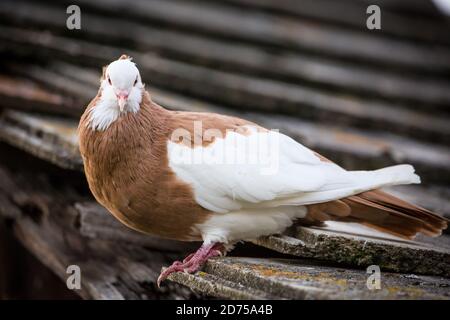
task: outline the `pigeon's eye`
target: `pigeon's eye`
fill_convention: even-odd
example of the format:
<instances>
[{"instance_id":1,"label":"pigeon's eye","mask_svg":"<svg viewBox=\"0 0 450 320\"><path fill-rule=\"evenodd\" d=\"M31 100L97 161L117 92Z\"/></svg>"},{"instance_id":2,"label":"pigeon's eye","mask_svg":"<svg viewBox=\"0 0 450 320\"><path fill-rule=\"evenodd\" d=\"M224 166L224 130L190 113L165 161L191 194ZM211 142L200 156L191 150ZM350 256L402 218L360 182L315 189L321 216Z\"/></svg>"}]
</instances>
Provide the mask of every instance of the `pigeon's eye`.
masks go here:
<instances>
[{"instance_id":1,"label":"pigeon's eye","mask_svg":"<svg viewBox=\"0 0 450 320\"><path fill-rule=\"evenodd\" d=\"M108 75L108 82L111 86L112 84L110 77Z\"/></svg>"},{"instance_id":2,"label":"pigeon's eye","mask_svg":"<svg viewBox=\"0 0 450 320\"><path fill-rule=\"evenodd\" d=\"M138 78L137 76L136 78L133 85L134 86L137 84Z\"/></svg>"}]
</instances>

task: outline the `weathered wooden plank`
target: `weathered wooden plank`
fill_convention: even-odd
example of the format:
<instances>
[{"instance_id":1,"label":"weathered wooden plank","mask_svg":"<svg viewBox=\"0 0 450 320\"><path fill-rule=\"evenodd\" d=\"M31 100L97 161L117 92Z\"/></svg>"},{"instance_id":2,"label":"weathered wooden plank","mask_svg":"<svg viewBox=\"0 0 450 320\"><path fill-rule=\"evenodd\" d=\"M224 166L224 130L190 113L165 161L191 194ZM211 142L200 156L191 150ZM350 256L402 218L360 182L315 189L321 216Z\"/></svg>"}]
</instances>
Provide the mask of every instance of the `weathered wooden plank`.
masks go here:
<instances>
[{"instance_id":1,"label":"weathered wooden plank","mask_svg":"<svg viewBox=\"0 0 450 320\"><path fill-rule=\"evenodd\" d=\"M352 125L365 128L369 127L386 130L388 127L391 132L407 134L417 138L438 141L446 141L450 136L449 118L445 116L440 117L405 109L396 105L374 100L363 100L357 97L347 96L268 79L262 79L244 75L220 71L148 55L143 56L135 53L135 57L140 66L142 73L152 79L152 83L160 86L167 87L175 91L183 91L210 100L227 104L236 108L269 112L279 112L319 121L335 123L337 119ZM99 53L108 50L111 57L119 50L101 46L99 50L93 49L99 45L91 44L91 47L83 46L84 50L89 49L88 56L107 62L106 56L99 57ZM46 41L46 48L57 54L65 54L64 38L57 38L58 45L47 46L50 40ZM49 71L41 70L44 74Z\"/></svg>"},{"instance_id":2,"label":"weathered wooden plank","mask_svg":"<svg viewBox=\"0 0 450 320\"><path fill-rule=\"evenodd\" d=\"M202 272L198 272L195 276L182 273L172 274L169 279L215 296L235 299L245 295L251 296L254 289L280 299L433 299L450 299L450 293L448 289L450 280L437 277L395 274L386 272L381 267L381 288L377 290L371 290L366 286L369 275L365 270L354 270L328 266L315 262L302 260L265 259L228 257L230 258L210 259ZM226 280L226 284L231 282L243 286L236 292L227 289L232 285L222 285ZM216 278L220 279L219 283L214 283ZM199 282L206 282L201 288ZM214 286L215 290L209 288Z\"/></svg>"},{"instance_id":3,"label":"weathered wooden plank","mask_svg":"<svg viewBox=\"0 0 450 320\"><path fill-rule=\"evenodd\" d=\"M1 139L26 151L36 156L44 159L64 168L82 170L82 160L79 154L77 143L76 128L76 124L72 121L58 118L57 120L43 116L35 116L19 112L9 111L5 117L5 113L0 120L0 135Z\"/></svg>"},{"instance_id":4,"label":"weathered wooden plank","mask_svg":"<svg viewBox=\"0 0 450 320\"><path fill-rule=\"evenodd\" d=\"M36 83L15 77L6 75L0 75L0 96L1 106L4 107L19 109L30 111L41 111L50 112L56 114L77 115L79 111L76 105L76 99L71 97L59 95L49 91L43 88Z\"/></svg>"},{"instance_id":5,"label":"weathered wooden plank","mask_svg":"<svg viewBox=\"0 0 450 320\"><path fill-rule=\"evenodd\" d=\"M20 242L46 266L62 279L62 281L66 281L67 277L66 270L69 265L74 264L78 259L72 256L69 250L61 246L63 239L54 239L54 234L55 230L51 229L40 231L32 221L25 219L16 224L15 233ZM105 299L123 299L121 293L116 290L107 279L111 274L111 270L104 264L98 262L95 267L102 271L96 276L104 275L102 278L97 278L89 282L90 275L82 273L82 283L81 290L76 292L84 298ZM80 266L81 270L94 269L85 264ZM105 272L108 268L110 272Z\"/></svg>"},{"instance_id":6,"label":"weathered wooden plank","mask_svg":"<svg viewBox=\"0 0 450 320\"><path fill-rule=\"evenodd\" d=\"M224 299L248 300L279 299L279 297L274 296L269 293L263 292L257 289L250 289L243 285L237 282L229 281L205 272L198 272L197 274L177 273L172 274L169 279L175 282L188 287L195 292L197 292L209 296L218 297Z\"/></svg>"},{"instance_id":7,"label":"weathered wooden plank","mask_svg":"<svg viewBox=\"0 0 450 320\"><path fill-rule=\"evenodd\" d=\"M444 35L449 31L449 26L443 21L438 21L429 17L421 17L421 19L416 19L404 13L400 13L389 10L389 5L395 1L368 1L365 3L354 1L341 1L337 2L332 0L303 0L300 2L293 0L281 0L276 1L268 0L225 0L225 2L241 7L256 9L260 9L304 18L317 19L325 23L333 23L354 28L360 30L365 28L367 16L365 13L368 6L372 4L377 4L381 2L382 14L382 29L378 30L384 35L391 35L403 38L446 44L450 44L450 39ZM411 1L408 1L408 8L412 7ZM429 8L433 7L429 4Z\"/></svg>"},{"instance_id":8,"label":"weathered wooden plank","mask_svg":"<svg viewBox=\"0 0 450 320\"><path fill-rule=\"evenodd\" d=\"M77 226L82 236L88 237L94 239L99 239L116 241L139 245L158 250L172 252L186 252L197 248L200 244L196 243L194 244L190 243L167 240L139 233L125 226L116 219L104 208L95 202L89 201L77 203L74 206L78 214L77 221Z\"/></svg>"},{"instance_id":9,"label":"weathered wooden plank","mask_svg":"<svg viewBox=\"0 0 450 320\"><path fill-rule=\"evenodd\" d=\"M254 240L256 244L287 254L308 258L314 258L364 267L375 264L386 270L398 272L440 275L450 277L450 248L443 246L434 246L424 243L402 240L396 240L381 233L365 229L361 226L350 227L349 223L345 224L332 223L330 228L297 227L290 235L264 237ZM442 236L442 243L448 243L448 236Z\"/></svg>"}]
</instances>

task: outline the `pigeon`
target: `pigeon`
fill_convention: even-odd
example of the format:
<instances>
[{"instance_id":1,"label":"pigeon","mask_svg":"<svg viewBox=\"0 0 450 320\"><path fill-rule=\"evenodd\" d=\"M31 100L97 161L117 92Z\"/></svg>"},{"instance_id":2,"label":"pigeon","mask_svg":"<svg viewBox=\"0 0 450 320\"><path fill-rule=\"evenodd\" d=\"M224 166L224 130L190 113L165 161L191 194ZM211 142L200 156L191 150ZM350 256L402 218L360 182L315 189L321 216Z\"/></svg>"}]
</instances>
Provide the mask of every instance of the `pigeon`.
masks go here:
<instances>
[{"instance_id":1,"label":"pigeon","mask_svg":"<svg viewBox=\"0 0 450 320\"><path fill-rule=\"evenodd\" d=\"M281 233L294 224L303 225L322 225L327 221L349 222L358 223L401 238L411 239L418 233L437 237L447 226L448 220L435 213L402 200L381 190L385 186L420 183L420 179L411 165L403 164L370 171L348 171L298 142L274 129L268 129L240 118L212 113L172 111L164 108L153 101L150 93L146 91L136 64L126 54L103 68L98 94L85 109L78 126L80 152L83 158L85 174L91 191L96 200L126 226L146 234L183 241L202 241L200 248L195 252L163 269L158 279L158 285L173 272L193 273L199 270L208 259L225 254L238 242Z\"/></svg>"}]
</instances>

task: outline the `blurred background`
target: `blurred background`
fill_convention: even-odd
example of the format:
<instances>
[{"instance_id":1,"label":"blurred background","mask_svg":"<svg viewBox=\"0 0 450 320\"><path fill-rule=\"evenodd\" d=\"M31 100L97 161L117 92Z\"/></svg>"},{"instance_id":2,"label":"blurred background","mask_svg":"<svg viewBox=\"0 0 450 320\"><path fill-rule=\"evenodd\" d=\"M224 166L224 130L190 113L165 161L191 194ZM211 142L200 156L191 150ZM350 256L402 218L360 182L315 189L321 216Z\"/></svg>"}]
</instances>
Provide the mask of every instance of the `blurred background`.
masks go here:
<instances>
[{"instance_id":1,"label":"blurred background","mask_svg":"<svg viewBox=\"0 0 450 320\"><path fill-rule=\"evenodd\" d=\"M372 169L403 162L412 163L422 178L423 185L399 187L391 190L395 194L450 217L450 32L449 1L411 0L98 0L60 1L2 0L0 4L0 150L0 213L3 217L0 245L0 280L3 298L26 297L75 297L52 273L35 279L28 270L63 270L57 259L45 251L58 250L36 245L37 238L27 238L34 228L28 222L41 221L51 210L90 196L80 172L82 165L77 152L75 128L79 117L88 103L97 93L102 67L125 53L131 56L140 70L147 89L157 103L171 109L218 112L244 117L272 129L278 129L348 169ZM381 8L380 29L368 30L367 21L372 14L365 11L374 4ZM81 251L90 245L65 234L60 240ZM18 228L15 221L26 212L28 221ZM45 195L29 196L36 190L47 190ZM79 228L80 222L71 216L70 223ZM66 12L70 5L77 5L80 10L79 21L76 7ZM177 291L180 297L193 297L184 291ZM36 234L49 234L50 225L46 232L36 229ZM59 194L57 204L49 194ZM44 179L49 189L45 189L39 179Z\"/></svg>"}]
</instances>

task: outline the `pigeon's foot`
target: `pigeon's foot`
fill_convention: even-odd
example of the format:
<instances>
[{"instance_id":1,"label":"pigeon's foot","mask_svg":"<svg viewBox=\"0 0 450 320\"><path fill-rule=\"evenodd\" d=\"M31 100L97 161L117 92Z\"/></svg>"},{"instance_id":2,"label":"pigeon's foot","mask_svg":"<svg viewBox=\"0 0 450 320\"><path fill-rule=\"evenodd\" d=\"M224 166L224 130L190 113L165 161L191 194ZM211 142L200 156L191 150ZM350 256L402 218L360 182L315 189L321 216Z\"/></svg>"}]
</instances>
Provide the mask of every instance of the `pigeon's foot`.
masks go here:
<instances>
[{"instance_id":1,"label":"pigeon's foot","mask_svg":"<svg viewBox=\"0 0 450 320\"><path fill-rule=\"evenodd\" d=\"M169 267L163 270L158 278L157 283L158 287L160 287L161 282L165 280L169 275L175 272L182 272L193 273L199 270L209 258L210 258L222 255L225 251L225 246L221 243L211 243L213 244L202 245L196 252L189 255L182 261L176 261Z\"/></svg>"}]
</instances>

